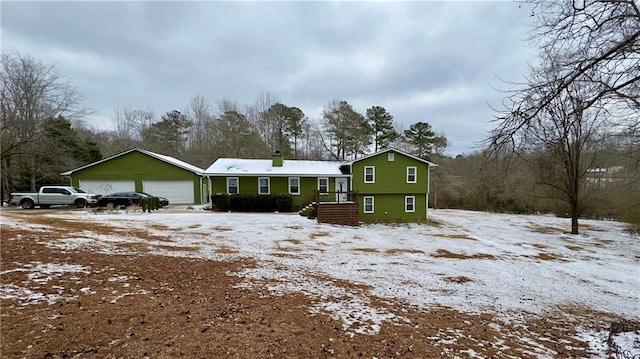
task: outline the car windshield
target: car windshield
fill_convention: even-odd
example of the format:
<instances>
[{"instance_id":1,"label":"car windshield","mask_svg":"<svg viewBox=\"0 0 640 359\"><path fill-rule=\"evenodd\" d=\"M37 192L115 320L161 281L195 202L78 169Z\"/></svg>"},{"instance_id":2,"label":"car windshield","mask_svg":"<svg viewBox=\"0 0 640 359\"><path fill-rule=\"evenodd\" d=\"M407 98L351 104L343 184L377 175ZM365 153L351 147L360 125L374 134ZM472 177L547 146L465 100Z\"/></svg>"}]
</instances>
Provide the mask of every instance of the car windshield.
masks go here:
<instances>
[{"instance_id":1,"label":"car windshield","mask_svg":"<svg viewBox=\"0 0 640 359\"><path fill-rule=\"evenodd\" d=\"M77 193L86 193L86 192L78 188L74 187L72 187L72 191L76 192Z\"/></svg>"},{"instance_id":2,"label":"car windshield","mask_svg":"<svg viewBox=\"0 0 640 359\"><path fill-rule=\"evenodd\" d=\"M150 197L154 197L153 195L143 192L139 192L140 194Z\"/></svg>"}]
</instances>

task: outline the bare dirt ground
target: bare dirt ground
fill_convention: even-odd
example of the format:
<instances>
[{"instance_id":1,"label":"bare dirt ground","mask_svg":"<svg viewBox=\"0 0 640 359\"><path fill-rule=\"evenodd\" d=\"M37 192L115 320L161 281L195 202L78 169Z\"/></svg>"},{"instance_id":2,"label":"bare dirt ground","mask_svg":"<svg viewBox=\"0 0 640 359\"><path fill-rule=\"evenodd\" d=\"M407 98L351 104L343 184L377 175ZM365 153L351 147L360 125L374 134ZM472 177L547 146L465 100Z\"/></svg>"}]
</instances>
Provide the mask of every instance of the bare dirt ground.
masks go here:
<instances>
[{"instance_id":1,"label":"bare dirt ground","mask_svg":"<svg viewBox=\"0 0 640 359\"><path fill-rule=\"evenodd\" d=\"M2 216L20 216L22 220L56 226L57 230L48 232L2 227L1 238L1 280L3 285L11 283L29 287L35 292L61 295L62 299L51 303L24 304L12 299L0 299L1 357L6 358L254 358L438 358L442 357L535 358L539 346L555 352L558 358L580 358L589 356L586 345L574 338L576 325L587 326L616 319L577 307L560 308L558 313L544 317L523 314L519 324L509 324L498 319L498 314L465 314L450 308L417 308L398 301L380 298L375 304L410 320L398 323L385 322L377 335L345 333L341 323L323 314L311 314L309 309L315 299L302 295L273 296L268 290L251 290L235 287L242 279L232 274L255 264L252 260L230 262L152 255L141 249L128 247L135 255L102 254L80 250L63 250L46 245L73 232L88 231L109 235L114 228L46 218L33 212L3 211ZM26 263L61 263L78 266L78 270L36 280L20 268ZM342 282L342 286L351 290L363 290L350 283ZM143 238L148 235L142 230L131 234ZM570 313L574 319L566 319L561 313Z\"/></svg>"}]
</instances>

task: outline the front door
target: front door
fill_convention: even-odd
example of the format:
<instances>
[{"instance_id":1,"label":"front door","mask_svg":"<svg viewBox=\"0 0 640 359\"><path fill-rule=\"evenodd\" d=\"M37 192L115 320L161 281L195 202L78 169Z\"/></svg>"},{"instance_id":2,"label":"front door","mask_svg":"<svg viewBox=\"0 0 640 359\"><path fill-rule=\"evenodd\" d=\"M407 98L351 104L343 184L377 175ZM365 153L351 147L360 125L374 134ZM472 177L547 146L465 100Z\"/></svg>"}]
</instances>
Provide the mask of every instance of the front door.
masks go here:
<instances>
[{"instance_id":1,"label":"front door","mask_svg":"<svg viewBox=\"0 0 640 359\"><path fill-rule=\"evenodd\" d=\"M346 193L348 190L348 178L336 178L335 180L336 192L336 201L341 202L346 202L348 199L348 194Z\"/></svg>"}]
</instances>

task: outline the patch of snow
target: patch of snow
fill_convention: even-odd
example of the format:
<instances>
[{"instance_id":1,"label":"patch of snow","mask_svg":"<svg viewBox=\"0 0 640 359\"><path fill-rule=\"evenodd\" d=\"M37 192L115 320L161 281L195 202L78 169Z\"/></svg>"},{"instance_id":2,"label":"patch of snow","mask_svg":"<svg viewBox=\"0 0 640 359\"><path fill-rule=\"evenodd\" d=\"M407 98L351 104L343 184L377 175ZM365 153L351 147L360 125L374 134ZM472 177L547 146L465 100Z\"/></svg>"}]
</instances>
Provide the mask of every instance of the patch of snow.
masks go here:
<instances>
[{"instance_id":1,"label":"patch of snow","mask_svg":"<svg viewBox=\"0 0 640 359\"><path fill-rule=\"evenodd\" d=\"M460 352L465 354L467 355L463 358L480 358L481 359L485 357L481 355L476 352L472 349L467 349L465 350L461 350ZM462 358L457 356L454 358Z\"/></svg>"},{"instance_id":2,"label":"patch of snow","mask_svg":"<svg viewBox=\"0 0 640 359\"><path fill-rule=\"evenodd\" d=\"M604 331L595 331L592 329L580 327L577 329L577 333L576 338L588 345L588 350L592 357L592 358L605 359L609 359L607 342L608 334L608 330Z\"/></svg>"},{"instance_id":3,"label":"patch of snow","mask_svg":"<svg viewBox=\"0 0 640 359\"><path fill-rule=\"evenodd\" d=\"M80 292L84 294L95 294L96 292L91 290L91 288L89 287L85 287L80 289Z\"/></svg>"},{"instance_id":4,"label":"patch of snow","mask_svg":"<svg viewBox=\"0 0 640 359\"><path fill-rule=\"evenodd\" d=\"M13 269L4 271L0 273L2 275L13 272L28 272L27 276L28 280L22 283L27 286L31 283L35 284L36 286L48 283L52 279L68 273L90 273L89 267L79 265L52 263L31 262L23 264L17 263L20 267ZM47 293L42 293L35 288L22 287L12 283L0 285L0 297L4 299L13 299L19 301L22 305L35 304L44 301L49 304L53 304L62 298L61 294L64 292L64 288L59 286L53 286L58 292L57 294ZM70 277L77 279L77 277Z\"/></svg>"},{"instance_id":5,"label":"patch of snow","mask_svg":"<svg viewBox=\"0 0 640 359\"><path fill-rule=\"evenodd\" d=\"M64 264L50 263L33 262L24 264L16 263L22 267L20 267L0 272L0 276L6 274L13 272L31 272L26 276L31 280L40 283L45 283L52 279L52 276L59 276L65 273L90 273L89 268L85 266L78 265Z\"/></svg>"},{"instance_id":6,"label":"patch of snow","mask_svg":"<svg viewBox=\"0 0 640 359\"><path fill-rule=\"evenodd\" d=\"M141 289L135 292L129 292L118 295L114 297L110 300L110 303L114 304L121 299L126 297L129 296L140 295L144 295L149 294L149 292L145 290Z\"/></svg>"},{"instance_id":7,"label":"patch of snow","mask_svg":"<svg viewBox=\"0 0 640 359\"><path fill-rule=\"evenodd\" d=\"M636 332L625 332L612 335L612 339L617 349L618 350L624 353L627 352L634 356L640 355L640 333Z\"/></svg>"},{"instance_id":8,"label":"patch of snow","mask_svg":"<svg viewBox=\"0 0 640 359\"><path fill-rule=\"evenodd\" d=\"M589 347L589 351L592 355L592 358L604 359L613 358L632 358L640 355L640 332L625 332L613 334L612 337L616 348L610 348L607 342L609 337L609 330L601 330L597 331L587 328L578 328L577 338L583 342L587 343ZM613 350L618 350L617 356Z\"/></svg>"},{"instance_id":9,"label":"patch of snow","mask_svg":"<svg viewBox=\"0 0 640 359\"><path fill-rule=\"evenodd\" d=\"M394 314L374 308L360 298L350 298L350 300L324 300L314 305L310 309L311 314L326 312L331 314L332 319L342 321L342 326L344 331L351 334L366 334L370 335L379 334L380 326L384 321L393 321L397 319Z\"/></svg>"},{"instance_id":10,"label":"patch of snow","mask_svg":"<svg viewBox=\"0 0 640 359\"><path fill-rule=\"evenodd\" d=\"M44 293L36 292L24 287L18 286L12 283L8 284L2 284L0 287L0 298L5 299L10 299L19 301L22 306L44 302L46 302L50 305L55 303L63 297L58 294Z\"/></svg>"}]
</instances>

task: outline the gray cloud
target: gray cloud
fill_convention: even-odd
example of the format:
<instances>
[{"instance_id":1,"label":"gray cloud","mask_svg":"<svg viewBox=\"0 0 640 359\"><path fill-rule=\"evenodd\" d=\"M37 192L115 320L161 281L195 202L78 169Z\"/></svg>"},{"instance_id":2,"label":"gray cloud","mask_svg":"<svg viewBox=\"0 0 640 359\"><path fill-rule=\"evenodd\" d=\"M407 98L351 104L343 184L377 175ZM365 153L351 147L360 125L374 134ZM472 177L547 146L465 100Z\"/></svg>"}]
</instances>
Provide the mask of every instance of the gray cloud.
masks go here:
<instances>
[{"instance_id":1,"label":"gray cloud","mask_svg":"<svg viewBox=\"0 0 640 359\"><path fill-rule=\"evenodd\" d=\"M2 2L2 51L30 55L47 64L56 64L58 70L84 93L85 104L97 112L87 121L103 128L118 107L153 109L158 115L170 110L184 108L193 96L200 94L214 102L223 98L250 104L262 91L274 92L285 104L301 107L309 116L319 118L323 107L333 99L345 99L361 112L374 105L385 106L404 128L417 121L427 121L451 141L450 155L472 151L473 142L482 140L493 114L486 103L498 104L502 96L488 85L500 85L495 75L512 80L521 80L535 54L524 41L528 12L511 2L282 2L8 2Z\"/></svg>"}]
</instances>

